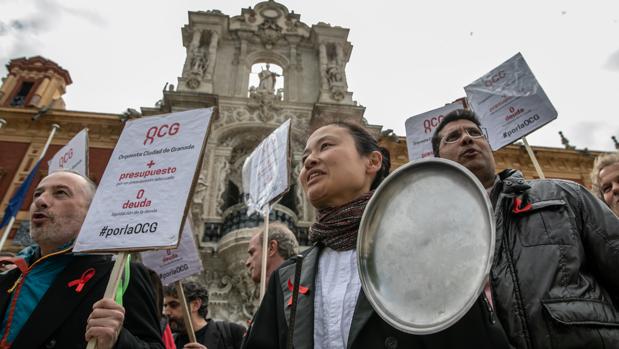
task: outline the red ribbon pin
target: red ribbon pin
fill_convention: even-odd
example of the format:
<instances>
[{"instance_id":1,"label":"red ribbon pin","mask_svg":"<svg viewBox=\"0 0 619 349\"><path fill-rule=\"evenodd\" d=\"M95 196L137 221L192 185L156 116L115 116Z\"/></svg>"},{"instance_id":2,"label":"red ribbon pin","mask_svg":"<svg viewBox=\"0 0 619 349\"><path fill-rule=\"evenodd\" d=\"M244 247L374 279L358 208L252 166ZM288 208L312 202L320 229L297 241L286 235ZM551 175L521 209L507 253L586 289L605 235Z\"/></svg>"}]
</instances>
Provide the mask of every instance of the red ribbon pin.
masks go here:
<instances>
[{"instance_id":1,"label":"red ribbon pin","mask_svg":"<svg viewBox=\"0 0 619 349\"><path fill-rule=\"evenodd\" d=\"M309 292L309 288L302 285L299 285L299 293L303 295L305 295ZM292 284L291 279L289 279L288 282L288 289L292 292L294 287L293 282ZM291 306L292 304L292 294L288 301L287 306Z\"/></svg>"},{"instance_id":2,"label":"red ribbon pin","mask_svg":"<svg viewBox=\"0 0 619 349\"><path fill-rule=\"evenodd\" d=\"M532 204L529 202L523 207L521 207L522 203L522 200L516 197L515 199L514 197L514 202L513 213L517 214L528 211L532 208Z\"/></svg>"},{"instance_id":3,"label":"red ribbon pin","mask_svg":"<svg viewBox=\"0 0 619 349\"><path fill-rule=\"evenodd\" d=\"M68 287L72 287L76 286L76 287L75 291L79 293L80 292L81 292L84 286L95 274L95 269L93 268L88 268L81 276L81 277L68 283Z\"/></svg>"}]
</instances>

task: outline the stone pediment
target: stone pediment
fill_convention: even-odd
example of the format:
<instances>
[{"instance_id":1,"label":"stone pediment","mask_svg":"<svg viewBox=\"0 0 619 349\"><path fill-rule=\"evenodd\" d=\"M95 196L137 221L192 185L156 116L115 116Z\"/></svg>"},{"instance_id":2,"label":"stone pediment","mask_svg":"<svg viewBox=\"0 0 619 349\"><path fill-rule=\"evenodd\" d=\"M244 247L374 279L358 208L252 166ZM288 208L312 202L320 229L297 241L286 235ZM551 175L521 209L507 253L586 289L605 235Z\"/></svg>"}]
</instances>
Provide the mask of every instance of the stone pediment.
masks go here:
<instances>
[{"instance_id":1,"label":"stone pediment","mask_svg":"<svg viewBox=\"0 0 619 349\"><path fill-rule=\"evenodd\" d=\"M249 8L243 9L241 15L229 18L229 32L249 32L255 34L265 47L270 49L280 40L290 36L295 36L305 38L310 37L310 28L304 23L300 21L300 15L290 11L283 5L273 1L260 2L253 8Z\"/></svg>"}]
</instances>

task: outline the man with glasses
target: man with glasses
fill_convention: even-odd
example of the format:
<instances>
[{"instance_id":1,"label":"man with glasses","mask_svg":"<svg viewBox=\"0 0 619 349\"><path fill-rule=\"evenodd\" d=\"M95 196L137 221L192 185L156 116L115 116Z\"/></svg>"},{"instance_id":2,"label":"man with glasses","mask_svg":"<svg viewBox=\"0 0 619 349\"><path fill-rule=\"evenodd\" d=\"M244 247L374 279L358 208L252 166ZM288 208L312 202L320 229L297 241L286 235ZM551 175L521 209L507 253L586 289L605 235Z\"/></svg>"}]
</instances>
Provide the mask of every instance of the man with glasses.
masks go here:
<instances>
[{"instance_id":1,"label":"man with glasses","mask_svg":"<svg viewBox=\"0 0 619 349\"><path fill-rule=\"evenodd\" d=\"M245 330L242 326L232 323L221 321L215 321L207 318L208 312L208 291L204 286L196 282L184 282L182 287L186 299L195 336L198 343L191 343L188 337L186 327L184 322L181 304L177 294L176 287L173 285L166 286L164 293L164 307L163 312L168 318L170 327L175 333L175 342L177 349L185 348L186 349L240 349Z\"/></svg>"},{"instance_id":2,"label":"man with glasses","mask_svg":"<svg viewBox=\"0 0 619 349\"><path fill-rule=\"evenodd\" d=\"M496 239L494 259L489 280L483 293L493 314L504 328L511 345L517 348L619 348L619 227L619 221L603 203L578 184L560 180L541 180L525 181L520 172L508 169L496 175L495 161L489 144L474 113L467 110L457 110L445 116L435 131L432 141L435 156L455 161L466 167L477 177L488 192L495 211L496 223Z\"/></svg>"}]
</instances>

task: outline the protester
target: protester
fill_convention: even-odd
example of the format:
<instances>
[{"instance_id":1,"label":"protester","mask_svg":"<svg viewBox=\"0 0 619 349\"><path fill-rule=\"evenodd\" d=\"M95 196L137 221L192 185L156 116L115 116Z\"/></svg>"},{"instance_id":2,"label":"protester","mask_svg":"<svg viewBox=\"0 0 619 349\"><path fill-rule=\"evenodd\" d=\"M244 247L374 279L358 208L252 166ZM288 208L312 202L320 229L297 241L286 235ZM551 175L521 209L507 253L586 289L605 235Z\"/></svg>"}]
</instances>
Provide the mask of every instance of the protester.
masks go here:
<instances>
[{"instance_id":1,"label":"protester","mask_svg":"<svg viewBox=\"0 0 619 349\"><path fill-rule=\"evenodd\" d=\"M194 331L196 339L199 343L190 343L183 317L181 304L175 285L169 285L165 287L164 294L164 314L168 317L170 326L176 335L175 342L177 348L194 349L240 349L245 330L242 326L236 324L223 321L215 321L207 318L208 312L208 291L204 286L196 282L183 282L183 290L190 313L191 321Z\"/></svg>"},{"instance_id":2,"label":"protester","mask_svg":"<svg viewBox=\"0 0 619 349\"><path fill-rule=\"evenodd\" d=\"M619 272L619 221L602 203L583 187L575 183L561 180L541 180L525 181L520 172L509 169L496 174L494 158L489 144L480 127L480 123L472 111L458 110L445 116L436 129L432 141L435 156L455 161L469 169L487 189L495 211L497 235L494 260L486 290L493 310L504 328L512 346L518 348L619 348Z\"/></svg>"},{"instance_id":3,"label":"protester","mask_svg":"<svg viewBox=\"0 0 619 349\"><path fill-rule=\"evenodd\" d=\"M71 252L73 242L80 230L96 188L92 181L76 173L65 171L51 173L41 181L34 192L34 198L30 208L30 234L36 244L21 251L15 258L1 257L0 261L14 263L18 267L0 276L0 308L3 312L0 348L68 348L85 347L88 340L97 340L97 348L163 348L157 315L155 297L150 286L148 274L144 267L132 263L130 269L130 279L122 300L122 305L103 297L113 264L108 256L81 254L75 254Z\"/></svg>"},{"instance_id":4,"label":"protester","mask_svg":"<svg viewBox=\"0 0 619 349\"><path fill-rule=\"evenodd\" d=\"M355 124L340 122L321 127L309 136L303 156L303 166L299 175L299 179L306 195L313 206L318 210L317 221L311 226L309 237L314 245L305 251L300 282L293 341L295 349L312 348L470 348L506 348L506 340L500 329L494 327L484 304L479 300L462 319L445 331L428 336L416 336L404 333L392 327L379 317L369 303L362 289L357 267L356 243L361 216L374 190L387 175L390 167L389 156L386 150L378 147L376 140L363 128ZM251 349L285 349L287 345L290 298L295 265L292 261L286 261L271 276L266 294L255 316L253 327L248 334L244 347Z\"/></svg>"},{"instance_id":5,"label":"protester","mask_svg":"<svg viewBox=\"0 0 619 349\"><path fill-rule=\"evenodd\" d=\"M282 223L271 223L269 226L266 273L267 282L272 272L278 268L284 261L298 253L298 243L296 238L290 229ZM264 226L257 228L258 232L253 235L249 242L248 251L248 257L245 264L249 271L251 277L255 284L259 284L261 276L263 235Z\"/></svg>"},{"instance_id":6,"label":"protester","mask_svg":"<svg viewBox=\"0 0 619 349\"><path fill-rule=\"evenodd\" d=\"M167 317L164 317L162 312L163 308L164 296L163 286L161 280L159 276L156 272L151 269L147 268L148 273L152 288L155 294L156 303L157 309L161 309L161 312L158 312L158 318L160 325L160 329L162 333L162 339L165 349L176 349L176 346L174 342L174 338L170 326L169 326Z\"/></svg>"},{"instance_id":7,"label":"protester","mask_svg":"<svg viewBox=\"0 0 619 349\"><path fill-rule=\"evenodd\" d=\"M593 192L608 205L608 206L619 218L619 152L602 155L596 159L591 175L591 179L593 184Z\"/></svg>"}]
</instances>

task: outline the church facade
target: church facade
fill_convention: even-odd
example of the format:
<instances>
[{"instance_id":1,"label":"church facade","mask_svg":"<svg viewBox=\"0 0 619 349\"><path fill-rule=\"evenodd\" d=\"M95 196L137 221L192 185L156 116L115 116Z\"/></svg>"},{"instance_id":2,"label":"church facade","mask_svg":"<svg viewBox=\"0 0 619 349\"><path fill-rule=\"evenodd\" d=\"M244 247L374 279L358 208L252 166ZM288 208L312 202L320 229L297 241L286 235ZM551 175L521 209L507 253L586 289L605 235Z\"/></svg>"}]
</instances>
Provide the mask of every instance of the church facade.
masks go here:
<instances>
[{"instance_id":1,"label":"church facade","mask_svg":"<svg viewBox=\"0 0 619 349\"><path fill-rule=\"evenodd\" d=\"M291 145L292 155L291 188L273 208L269 218L287 224L303 245L308 245L308 229L314 219L314 213L297 181L305 141L312 130L333 120L348 120L364 125L392 154L392 169L408 162L405 138L382 131L381 125L370 125L364 117L365 108L356 103L347 83L346 66L352 54L352 45L348 40L349 29L322 23L310 25L303 22L299 14L274 1L264 1L231 16L216 10L189 12L188 22L182 29L182 44L188 53L176 86L167 85L160 100L154 107L142 107L140 112L131 110L121 115L66 111L60 97L71 80L68 73L56 64L46 84L44 75L36 75L37 64L55 64L44 59L9 63L9 75L0 89L0 115L6 123L0 130L0 145L4 154L0 160L0 194L2 210L31 167L53 122L60 124L62 130L48 153L47 159L83 127L90 128L91 178L99 180L121 131L124 120L204 107L216 107L200 173L191 202L191 221L206 272L196 277L208 285L210 295L210 317L242 323L250 319L257 305L257 288L250 279L244 265L248 241L262 219L256 215L248 216L244 203L241 173L244 160L265 137L288 119L292 124ZM535 151L547 177L570 179L590 187L588 175L597 152L535 147ZM520 145L510 145L496 153L497 167L521 169L529 179L537 176L526 151ZM27 200L17 218L23 229L27 230L27 207L31 201ZM38 177L45 175L46 167L42 166Z\"/></svg>"}]
</instances>

